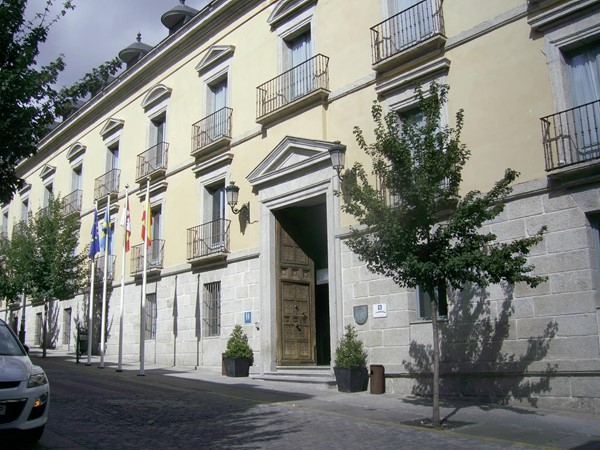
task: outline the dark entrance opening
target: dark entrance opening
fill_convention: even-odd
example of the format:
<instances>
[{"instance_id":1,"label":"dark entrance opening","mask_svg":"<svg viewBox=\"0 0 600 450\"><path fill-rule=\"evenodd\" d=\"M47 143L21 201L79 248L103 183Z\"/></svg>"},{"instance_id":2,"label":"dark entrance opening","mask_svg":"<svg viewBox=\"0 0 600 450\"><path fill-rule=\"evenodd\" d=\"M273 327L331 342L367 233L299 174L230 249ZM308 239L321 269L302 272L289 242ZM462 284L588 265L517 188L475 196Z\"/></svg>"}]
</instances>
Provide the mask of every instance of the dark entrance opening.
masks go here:
<instances>
[{"instance_id":1,"label":"dark entrance opening","mask_svg":"<svg viewBox=\"0 0 600 450\"><path fill-rule=\"evenodd\" d=\"M298 245L314 264L314 291L312 295L314 302L314 345L316 356L315 364L320 365L329 365L331 361L330 334L329 291L327 237L327 224L326 207L323 197L312 199L311 203L305 203L275 211L275 216L281 226Z\"/></svg>"}]
</instances>

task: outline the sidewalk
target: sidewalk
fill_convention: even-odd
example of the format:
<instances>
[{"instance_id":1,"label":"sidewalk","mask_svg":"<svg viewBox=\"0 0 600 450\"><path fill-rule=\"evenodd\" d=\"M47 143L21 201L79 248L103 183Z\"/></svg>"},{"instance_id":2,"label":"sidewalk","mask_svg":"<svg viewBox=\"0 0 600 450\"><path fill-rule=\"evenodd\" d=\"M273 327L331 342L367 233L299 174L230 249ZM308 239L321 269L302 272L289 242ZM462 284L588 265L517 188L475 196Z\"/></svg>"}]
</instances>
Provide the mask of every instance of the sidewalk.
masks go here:
<instances>
[{"instance_id":1,"label":"sidewalk","mask_svg":"<svg viewBox=\"0 0 600 450\"><path fill-rule=\"evenodd\" d=\"M600 416L563 412L542 411L529 407L481 405L454 402L450 404L442 401L441 418L448 418L444 431L432 431L482 438L487 440L541 448L600 449ZM248 385L261 390L308 394L309 398L287 406L325 414L349 417L362 421L410 427L419 426L422 420L431 417L431 404L424 399L404 399L391 394L373 395L368 392L352 393L341 393L336 390L295 383L257 380L250 378L228 378L213 370L161 366L145 364L145 373L159 372L167 376L225 384ZM47 357L60 357L75 360L75 355L49 349ZM139 364L123 363L122 370L128 372L139 372ZM108 356L105 360L105 368L112 370L117 369L117 362ZM41 356L40 349L32 349L31 356ZM93 366L98 366L99 358L94 356L91 361ZM88 360L85 355L81 360L82 365Z\"/></svg>"}]
</instances>

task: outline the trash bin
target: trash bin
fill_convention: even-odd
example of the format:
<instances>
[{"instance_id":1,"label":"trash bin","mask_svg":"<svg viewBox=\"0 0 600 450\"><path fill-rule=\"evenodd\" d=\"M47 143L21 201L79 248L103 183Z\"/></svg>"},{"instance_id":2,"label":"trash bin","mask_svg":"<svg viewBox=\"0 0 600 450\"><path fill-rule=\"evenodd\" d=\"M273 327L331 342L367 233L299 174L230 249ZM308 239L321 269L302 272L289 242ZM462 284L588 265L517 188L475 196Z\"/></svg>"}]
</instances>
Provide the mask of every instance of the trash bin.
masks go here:
<instances>
[{"instance_id":1,"label":"trash bin","mask_svg":"<svg viewBox=\"0 0 600 450\"><path fill-rule=\"evenodd\" d=\"M370 394L381 394L385 393L385 371L383 365L370 365Z\"/></svg>"},{"instance_id":2,"label":"trash bin","mask_svg":"<svg viewBox=\"0 0 600 450\"><path fill-rule=\"evenodd\" d=\"M78 339L78 354L81 355L85 353L87 353L88 341L88 334L86 333L80 333Z\"/></svg>"}]
</instances>

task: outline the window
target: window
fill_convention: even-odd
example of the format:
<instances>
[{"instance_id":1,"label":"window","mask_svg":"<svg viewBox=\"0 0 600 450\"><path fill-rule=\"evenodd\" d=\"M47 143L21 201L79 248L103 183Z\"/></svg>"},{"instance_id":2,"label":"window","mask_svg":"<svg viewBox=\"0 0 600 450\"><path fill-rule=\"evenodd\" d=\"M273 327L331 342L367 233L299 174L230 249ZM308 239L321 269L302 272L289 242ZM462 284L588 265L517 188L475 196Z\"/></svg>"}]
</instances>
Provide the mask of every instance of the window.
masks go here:
<instances>
[{"instance_id":1,"label":"window","mask_svg":"<svg viewBox=\"0 0 600 450\"><path fill-rule=\"evenodd\" d=\"M80 164L79 166L73 167L72 173L71 186L71 191L73 192L79 190L81 190L82 186L82 167Z\"/></svg>"},{"instance_id":2,"label":"window","mask_svg":"<svg viewBox=\"0 0 600 450\"><path fill-rule=\"evenodd\" d=\"M205 323L204 332L204 336L219 336L221 323L220 324L221 282L212 282L204 285L204 325Z\"/></svg>"},{"instance_id":3,"label":"window","mask_svg":"<svg viewBox=\"0 0 600 450\"><path fill-rule=\"evenodd\" d=\"M150 145L155 146L161 143L166 141L166 114L161 114L160 116L156 117L151 120L151 126Z\"/></svg>"},{"instance_id":4,"label":"window","mask_svg":"<svg viewBox=\"0 0 600 450\"><path fill-rule=\"evenodd\" d=\"M419 287L417 287L417 317L420 319L431 319L431 297ZM438 316L447 316L448 312L447 295L447 289L444 283L437 288L438 300Z\"/></svg>"},{"instance_id":5,"label":"window","mask_svg":"<svg viewBox=\"0 0 600 450\"><path fill-rule=\"evenodd\" d=\"M388 0L389 17L396 16L390 24L391 40L395 49L399 51L424 40L435 32L434 10L437 15L437 3L431 0Z\"/></svg>"},{"instance_id":6,"label":"window","mask_svg":"<svg viewBox=\"0 0 600 450\"><path fill-rule=\"evenodd\" d=\"M208 231L209 239L207 243L212 250L224 250L225 242L225 225L224 221L226 208L225 186L224 182L207 188L208 194L209 194L208 198L210 202L209 209L210 215L209 219L210 225L210 230Z\"/></svg>"},{"instance_id":7,"label":"window","mask_svg":"<svg viewBox=\"0 0 600 450\"><path fill-rule=\"evenodd\" d=\"M157 321L157 302L156 293L150 293L146 295L145 314L146 314L145 329L145 340L152 340L156 339Z\"/></svg>"},{"instance_id":8,"label":"window","mask_svg":"<svg viewBox=\"0 0 600 450\"><path fill-rule=\"evenodd\" d=\"M223 108L228 106L228 80L226 75L211 83L208 86L208 99L207 111L209 115L218 111Z\"/></svg>"},{"instance_id":9,"label":"window","mask_svg":"<svg viewBox=\"0 0 600 450\"><path fill-rule=\"evenodd\" d=\"M9 214L8 209L6 209L2 211L2 233L4 236L8 236L8 228Z\"/></svg>"},{"instance_id":10,"label":"window","mask_svg":"<svg viewBox=\"0 0 600 450\"><path fill-rule=\"evenodd\" d=\"M151 232L152 244L148 251L148 267L162 267L162 256L161 254L163 250L161 229L162 229L162 205L158 205L150 208L152 214Z\"/></svg>"},{"instance_id":11,"label":"window","mask_svg":"<svg viewBox=\"0 0 600 450\"><path fill-rule=\"evenodd\" d=\"M592 227L593 233L594 248L596 255L596 266L600 272L600 213L595 215L591 216L590 221Z\"/></svg>"},{"instance_id":12,"label":"window","mask_svg":"<svg viewBox=\"0 0 600 450\"><path fill-rule=\"evenodd\" d=\"M48 207L50 203L50 201L53 197L53 184L49 183L44 186L44 192L43 205L44 207Z\"/></svg>"},{"instance_id":13,"label":"window","mask_svg":"<svg viewBox=\"0 0 600 450\"><path fill-rule=\"evenodd\" d=\"M29 205L29 200L28 198L24 198L21 203L20 219L21 221L26 223L28 221Z\"/></svg>"},{"instance_id":14,"label":"window","mask_svg":"<svg viewBox=\"0 0 600 450\"><path fill-rule=\"evenodd\" d=\"M115 169L119 169L119 145L118 140L116 143L107 148L106 171L108 172Z\"/></svg>"},{"instance_id":15,"label":"window","mask_svg":"<svg viewBox=\"0 0 600 450\"><path fill-rule=\"evenodd\" d=\"M35 344L39 345L40 346L42 345L43 333L43 317L41 312L36 314L36 323L34 340Z\"/></svg>"},{"instance_id":16,"label":"window","mask_svg":"<svg viewBox=\"0 0 600 450\"><path fill-rule=\"evenodd\" d=\"M300 97L314 90L314 80L313 71L309 64L301 64L309 60L313 55L311 41L311 35L310 28L291 38L284 38L284 42L286 46L286 50L284 53L284 69L289 70L289 84L290 96L289 100Z\"/></svg>"},{"instance_id":17,"label":"window","mask_svg":"<svg viewBox=\"0 0 600 450\"><path fill-rule=\"evenodd\" d=\"M72 308L65 308L63 314L63 345L69 346L70 344L72 316Z\"/></svg>"},{"instance_id":18,"label":"window","mask_svg":"<svg viewBox=\"0 0 600 450\"><path fill-rule=\"evenodd\" d=\"M207 94L207 122L205 126L208 139L211 142L223 136L229 135L229 117L227 110L223 110L228 106L228 82L227 73L216 81L207 85L208 90Z\"/></svg>"},{"instance_id":19,"label":"window","mask_svg":"<svg viewBox=\"0 0 600 450\"><path fill-rule=\"evenodd\" d=\"M574 125L577 131L578 148L580 152L594 151L599 153L600 132L600 41L596 41L565 54L565 59L568 65L572 105L577 108L574 112Z\"/></svg>"}]
</instances>

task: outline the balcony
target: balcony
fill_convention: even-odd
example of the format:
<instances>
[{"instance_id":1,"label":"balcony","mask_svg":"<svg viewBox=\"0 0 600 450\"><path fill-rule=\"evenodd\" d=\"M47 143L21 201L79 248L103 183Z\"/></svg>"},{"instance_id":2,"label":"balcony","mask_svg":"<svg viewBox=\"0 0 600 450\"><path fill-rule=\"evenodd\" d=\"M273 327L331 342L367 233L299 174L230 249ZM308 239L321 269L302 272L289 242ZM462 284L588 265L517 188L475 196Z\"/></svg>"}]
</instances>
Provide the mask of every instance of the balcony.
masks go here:
<instances>
[{"instance_id":1,"label":"balcony","mask_svg":"<svg viewBox=\"0 0 600 450\"><path fill-rule=\"evenodd\" d=\"M220 259L224 260L229 251L230 225L230 220L223 219L220 219L187 229L187 259L189 263L202 262L206 262Z\"/></svg>"},{"instance_id":2,"label":"balcony","mask_svg":"<svg viewBox=\"0 0 600 450\"><path fill-rule=\"evenodd\" d=\"M372 62L374 70L380 72L388 70L396 66L442 49L446 40L445 36L443 15L441 5L441 0L424 0L378 24L371 28Z\"/></svg>"},{"instance_id":3,"label":"balcony","mask_svg":"<svg viewBox=\"0 0 600 450\"><path fill-rule=\"evenodd\" d=\"M192 150L191 155L196 157L206 155L215 149L227 147L231 141L231 127L232 109L225 107L206 117L192 125Z\"/></svg>"},{"instance_id":4,"label":"balcony","mask_svg":"<svg viewBox=\"0 0 600 450\"><path fill-rule=\"evenodd\" d=\"M140 183L149 177L152 178L156 178L164 175L167 169L168 152L169 144L165 142L160 142L137 156L136 177L136 182Z\"/></svg>"},{"instance_id":5,"label":"balcony","mask_svg":"<svg viewBox=\"0 0 600 450\"><path fill-rule=\"evenodd\" d=\"M63 198L63 204L62 213L66 216L75 213L79 213L82 208L82 204L83 190L75 190Z\"/></svg>"},{"instance_id":6,"label":"balcony","mask_svg":"<svg viewBox=\"0 0 600 450\"><path fill-rule=\"evenodd\" d=\"M102 283L104 279L105 260L105 256L100 256L95 259L95 283ZM107 268L107 280L114 280L114 273L115 267L116 255L108 255Z\"/></svg>"},{"instance_id":7,"label":"balcony","mask_svg":"<svg viewBox=\"0 0 600 450\"><path fill-rule=\"evenodd\" d=\"M95 182L94 195L96 200L100 200L110 195L114 195L118 194L120 181L120 169L112 169L96 179Z\"/></svg>"},{"instance_id":8,"label":"balcony","mask_svg":"<svg viewBox=\"0 0 600 450\"><path fill-rule=\"evenodd\" d=\"M592 102L551 115L541 118L542 135L545 157L546 171L571 172L589 169L591 165L597 167L600 157L600 99ZM567 167L572 170L561 170Z\"/></svg>"},{"instance_id":9,"label":"balcony","mask_svg":"<svg viewBox=\"0 0 600 450\"><path fill-rule=\"evenodd\" d=\"M152 274L159 272L163 269L164 252L165 240L155 239L157 240L152 240L152 244L147 251L147 263L146 267L147 273ZM144 243L131 247L132 256L131 254L131 270L130 268L131 275L140 275L143 273L144 263Z\"/></svg>"},{"instance_id":10,"label":"balcony","mask_svg":"<svg viewBox=\"0 0 600 450\"><path fill-rule=\"evenodd\" d=\"M262 125L276 120L285 115L293 113L312 104L324 101L329 95L329 88L328 67L329 57L319 54L315 56L257 87L257 117L256 122Z\"/></svg>"}]
</instances>

